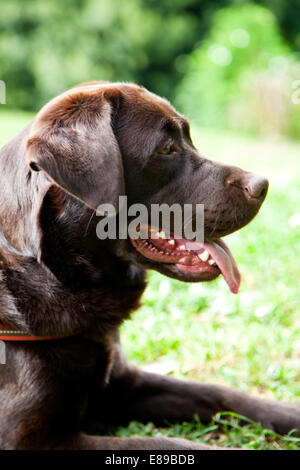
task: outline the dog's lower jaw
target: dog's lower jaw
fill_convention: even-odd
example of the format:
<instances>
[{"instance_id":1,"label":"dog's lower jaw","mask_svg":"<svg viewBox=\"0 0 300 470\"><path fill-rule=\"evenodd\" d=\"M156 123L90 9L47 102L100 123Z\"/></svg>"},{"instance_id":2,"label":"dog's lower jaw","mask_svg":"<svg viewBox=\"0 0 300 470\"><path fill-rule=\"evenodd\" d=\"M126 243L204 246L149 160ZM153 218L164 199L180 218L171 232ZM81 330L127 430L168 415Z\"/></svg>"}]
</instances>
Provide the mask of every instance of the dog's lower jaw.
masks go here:
<instances>
[{"instance_id":1,"label":"dog's lower jaw","mask_svg":"<svg viewBox=\"0 0 300 470\"><path fill-rule=\"evenodd\" d=\"M154 240L153 238L146 239L142 238L130 239L132 245L138 254L142 256L142 259L150 260L155 269L171 277L189 282L200 282L214 280L222 273L231 291L236 294L239 289L241 277L233 256L224 241L219 239L214 241L201 243L185 239L177 239L169 235L167 238L164 232L159 232ZM149 236L154 229L149 228Z\"/></svg>"}]
</instances>

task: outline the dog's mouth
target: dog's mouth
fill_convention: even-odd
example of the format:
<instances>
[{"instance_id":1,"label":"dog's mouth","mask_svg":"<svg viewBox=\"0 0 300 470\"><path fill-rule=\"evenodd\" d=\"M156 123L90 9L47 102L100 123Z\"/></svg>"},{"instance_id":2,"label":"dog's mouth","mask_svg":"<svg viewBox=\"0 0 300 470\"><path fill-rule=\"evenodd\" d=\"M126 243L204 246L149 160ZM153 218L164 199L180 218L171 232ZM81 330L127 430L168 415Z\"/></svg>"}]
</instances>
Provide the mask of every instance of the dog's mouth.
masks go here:
<instances>
[{"instance_id":1,"label":"dog's mouth","mask_svg":"<svg viewBox=\"0 0 300 470\"><path fill-rule=\"evenodd\" d=\"M238 293L241 279L240 273L233 257L229 249L223 240L219 239L211 241L206 241L202 243L185 239L176 239L171 236L166 237L166 233L155 231L152 227L148 227L149 238L130 239L133 246L144 257L152 261L175 266L178 271L193 281L205 281L212 280L222 274L232 293Z\"/></svg>"}]
</instances>

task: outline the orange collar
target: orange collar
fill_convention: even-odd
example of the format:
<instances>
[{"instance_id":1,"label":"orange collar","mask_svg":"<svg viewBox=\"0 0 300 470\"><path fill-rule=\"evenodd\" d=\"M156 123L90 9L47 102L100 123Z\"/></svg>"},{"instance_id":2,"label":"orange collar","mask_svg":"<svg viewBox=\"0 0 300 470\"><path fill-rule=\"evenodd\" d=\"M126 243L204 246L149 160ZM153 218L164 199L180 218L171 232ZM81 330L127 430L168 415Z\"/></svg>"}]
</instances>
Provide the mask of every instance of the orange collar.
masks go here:
<instances>
[{"instance_id":1,"label":"orange collar","mask_svg":"<svg viewBox=\"0 0 300 470\"><path fill-rule=\"evenodd\" d=\"M22 331L13 328L7 325L0 323L0 341L33 341L52 340L69 337L79 334L78 332L72 333L67 335L59 336L33 336Z\"/></svg>"}]
</instances>

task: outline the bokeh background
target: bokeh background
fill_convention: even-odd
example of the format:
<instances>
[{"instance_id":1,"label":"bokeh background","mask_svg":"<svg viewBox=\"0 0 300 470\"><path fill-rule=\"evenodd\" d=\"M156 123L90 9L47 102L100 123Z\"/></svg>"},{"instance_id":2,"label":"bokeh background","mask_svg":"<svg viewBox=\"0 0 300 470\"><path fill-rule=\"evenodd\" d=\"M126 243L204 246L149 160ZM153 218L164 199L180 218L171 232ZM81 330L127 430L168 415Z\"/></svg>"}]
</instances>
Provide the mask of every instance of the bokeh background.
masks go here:
<instances>
[{"instance_id":1,"label":"bokeh background","mask_svg":"<svg viewBox=\"0 0 300 470\"><path fill-rule=\"evenodd\" d=\"M240 293L233 297L223 279L207 284L185 284L168 279L156 273L149 273L149 287L144 295L143 306L123 328L123 345L131 360L147 369L188 379L207 381L234 386L257 395L299 402L300 394L300 140L300 0L225 1L221 0L55 0L48 2L41 0L0 0L0 79L6 83L6 104L0 104L0 144L4 144L20 130L49 99L82 81L99 80L134 81L167 98L191 121L193 139L200 151L209 157L265 174L270 180L269 194L258 217L243 230L226 238L242 272L243 281ZM295 432L284 439L251 423L241 428L234 417L227 425L221 416L209 426L203 426L199 421L158 429L150 423L146 427L138 423L110 431L122 435L175 435L227 446L232 445L257 449L300 448L300 441Z\"/></svg>"},{"instance_id":2,"label":"bokeh background","mask_svg":"<svg viewBox=\"0 0 300 470\"><path fill-rule=\"evenodd\" d=\"M7 107L18 109L37 110L52 97L79 82L94 79L118 81L133 81L143 85L175 102L182 112L186 113L201 125L219 126L256 132L272 131L296 137L299 132L299 108L291 104L292 86L300 75L300 64L299 1L265 0L249 3L244 1L204 0L71 0L46 2L42 0L1 0L0 37L0 66L1 78L8 86Z\"/></svg>"}]
</instances>

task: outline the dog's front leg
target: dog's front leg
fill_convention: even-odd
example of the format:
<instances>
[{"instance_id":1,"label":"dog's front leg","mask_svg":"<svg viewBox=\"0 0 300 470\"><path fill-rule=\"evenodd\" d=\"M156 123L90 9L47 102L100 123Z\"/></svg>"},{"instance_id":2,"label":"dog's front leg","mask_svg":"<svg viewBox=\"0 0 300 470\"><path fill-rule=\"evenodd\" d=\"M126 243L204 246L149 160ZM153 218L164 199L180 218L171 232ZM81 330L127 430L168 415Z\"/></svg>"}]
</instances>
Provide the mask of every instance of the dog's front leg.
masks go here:
<instances>
[{"instance_id":1,"label":"dog's front leg","mask_svg":"<svg viewBox=\"0 0 300 470\"><path fill-rule=\"evenodd\" d=\"M55 450L193 450L218 450L219 448L204 445L183 439L171 438L123 438L103 436L94 436L81 433L74 435L56 447Z\"/></svg>"},{"instance_id":2,"label":"dog's front leg","mask_svg":"<svg viewBox=\"0 0 300 470\"><path fill-rule=\"evenodd\" d=\"M123 367L122 372L119 376L112 377L108 385L102 392L99 407L99 395L97 400L92 400L92 411L98 410L97 416L100 421L124 424L131 420L135 420L146 423L151 422L160 425L170 422L180 422L192 420L197 414L203 423L209 423L217 412L232 411L260 423L264 427L272 429L281 434L285 434L295 428L300 430L300 406L292 403L285 403L257 398L231 388L222 386L192 382L187 382L170 377L145 372L134 367Z\"/></svg>"}]
</instances>

